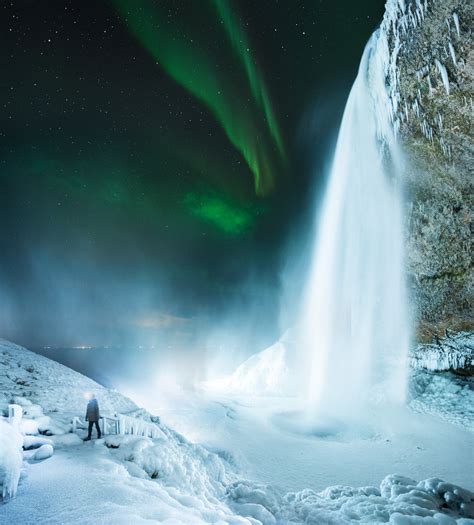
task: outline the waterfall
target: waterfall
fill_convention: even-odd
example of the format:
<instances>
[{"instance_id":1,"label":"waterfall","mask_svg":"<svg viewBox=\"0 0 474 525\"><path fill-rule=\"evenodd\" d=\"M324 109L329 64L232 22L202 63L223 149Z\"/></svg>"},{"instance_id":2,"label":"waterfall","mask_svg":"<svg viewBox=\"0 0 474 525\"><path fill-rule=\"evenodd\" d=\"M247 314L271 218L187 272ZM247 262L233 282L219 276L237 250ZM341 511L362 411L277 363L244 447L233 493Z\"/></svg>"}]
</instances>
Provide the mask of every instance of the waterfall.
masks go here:
<instances>
[{"instance_id":1,"label":"waterfall","mask_svg":"<svg viewBox=\"0 0 474 525\"><path fill-rule=\"evenodd\" d=\"M302 321L299 328L300 364L298 376L302 378L307 416L313 421L323 414L331 414L348 419L362 413L369 402L376 397L389 404L403 402L405 397L406 361L410 333L404 274L404 249L401 184L398 177L400 162L391 119L392 106L386 86L387 42L379 30L371 38L364 51L357 76L347 101L339 133L333 162L322 207L317 218L317 231L308 281L306 285Z\"/></svg>"}]
</instances>

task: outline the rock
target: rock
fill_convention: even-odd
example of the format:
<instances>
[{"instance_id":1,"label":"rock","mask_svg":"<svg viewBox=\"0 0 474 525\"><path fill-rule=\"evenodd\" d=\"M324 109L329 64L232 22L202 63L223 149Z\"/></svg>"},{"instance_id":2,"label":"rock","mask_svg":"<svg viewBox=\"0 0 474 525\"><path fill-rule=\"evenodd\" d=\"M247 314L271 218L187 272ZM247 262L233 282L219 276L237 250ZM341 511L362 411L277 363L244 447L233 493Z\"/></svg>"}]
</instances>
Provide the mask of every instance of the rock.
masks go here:
<instances>
[{"instance_id":1,"label":"rock","mask_svg":"<svg viewBox=\"0 0 474 525\"><path fill-rule=\"evenodd\" d=\"M429 1L425 4L409 0L404 11L398 6L396 21L389 43L392 53L399 37L400 51L394 54L393 65L397 74L390 78L390 88L396 101L394 120L408 158L406 176L409 205L407 209L407 253L411 291L416 305L419 324L418 339L427 343L434 334L441 336L447 327L456 331L473 329L474 323L470 310L474 280L472 266L473 243L472 226L474 164L473 117L474 67L474 50L471 44L474 4L465 0Z\"/></svg>"}]
</instances>

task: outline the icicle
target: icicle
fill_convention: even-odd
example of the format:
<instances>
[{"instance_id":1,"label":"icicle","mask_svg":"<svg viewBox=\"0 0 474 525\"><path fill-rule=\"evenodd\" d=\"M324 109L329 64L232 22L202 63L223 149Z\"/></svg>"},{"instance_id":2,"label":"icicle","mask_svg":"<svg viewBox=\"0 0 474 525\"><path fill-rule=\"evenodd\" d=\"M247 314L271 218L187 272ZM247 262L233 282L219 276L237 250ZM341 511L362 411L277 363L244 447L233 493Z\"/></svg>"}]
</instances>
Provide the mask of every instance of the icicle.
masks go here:
<instances>
[{"instance_id":1,"label":"icicle","mask_svg":"<svg viewBox=\"0 0 474 525\"><path fill-rule=\"evenodd\" d=\"M443 121L442 117L440 113L438 113L438 124L440 131L443 129Z\"/></svg>"},{"instance_id":2,"label":"icicle","mask_svg":"<svg viewBox=\"0 0 474 525\"><path fill-rule=\"evenodd\" d=\"M435 59L435 63L442 79L443 84L447 94L449 95L450 93L450 88L448 74L445 66L437 59Z\"/></svg>"},{"instance_id":3,"label":"icicle","mask_svg":"<svg viewBox=\"0 0 474 525\"><path fill-rule=\"evenodd\" d=\"M456 28L456 31L459 38L460 36L460 26L458 14L455 11L452 16L453 16L454 23Z\"/></svg>"},{"instance_id":4,"label":"icicle","mask_svg":"<svg viewBox=\"0 0 474 525\"><path fill-rule=\"evenodd\" d=\"M430 95L432 95L433 91L433 89L430 76L429 74L427 77L428 81L428 83L429 91Z\"/></svg>"},{"instance_id":5,"label":"icicle","mask_svg":"<svg viewBox=\"0 0 474 525\"><path fill-rule=\"evenodd\" d=\"M449 45L449 49L454 66L457 67L457 61L456 57L455 50L451 42L449 42L448 47Z\"/></svg>"}]
</instances>

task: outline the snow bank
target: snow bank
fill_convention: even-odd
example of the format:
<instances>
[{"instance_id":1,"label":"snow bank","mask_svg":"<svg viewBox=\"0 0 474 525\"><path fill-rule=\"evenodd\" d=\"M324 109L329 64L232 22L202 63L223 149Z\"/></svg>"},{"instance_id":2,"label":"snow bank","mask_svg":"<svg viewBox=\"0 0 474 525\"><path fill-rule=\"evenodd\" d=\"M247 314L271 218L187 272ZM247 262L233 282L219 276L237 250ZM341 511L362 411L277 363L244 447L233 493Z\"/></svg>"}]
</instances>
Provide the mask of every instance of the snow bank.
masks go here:
<instances>
[{"instance_id":1,"label":"snow bank","mask_svg":"<svg viewBox=\"0 0 474 525\"><path fill-rule=\"evenodd\" d=\"M17 429L5 421L0 418L0 486L2 486L2 493L3 499L14 496L17 490L22 464L22 455L23 437Z\"/></svg>"}]
</instances>

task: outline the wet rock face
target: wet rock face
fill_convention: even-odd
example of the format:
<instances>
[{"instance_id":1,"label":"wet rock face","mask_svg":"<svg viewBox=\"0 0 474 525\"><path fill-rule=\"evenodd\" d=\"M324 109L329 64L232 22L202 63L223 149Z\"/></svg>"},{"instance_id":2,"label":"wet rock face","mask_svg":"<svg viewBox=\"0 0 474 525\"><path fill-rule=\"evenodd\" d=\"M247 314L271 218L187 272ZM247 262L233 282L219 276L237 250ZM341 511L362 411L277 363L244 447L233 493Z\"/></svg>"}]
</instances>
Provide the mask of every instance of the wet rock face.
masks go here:
<instances>
[{"instance_id":1,"label":"wet rock face","mask_svg":"<svg viewBox=\"0 0 474 525\"><path fill-rule=\"evenodd\" d=\"M474 51L472 35L474 4L469 0L431 0L427 2L414 0L406 3L406 14L413 13L414 19L405 32L400 32L400 49L397 60L399 102L397 110L401 140L408 157L406 174L409 205L407 209L408 229L408 242L407 251L411 290L416 305L419 324L419 339L427 340L449 328L454 330L473 329L474 323L471 308L473 301L473 276L472 263L473 243L473 223L472 219L474 167L473 112L474 102Z\"/></svg>"}]
</instances>

